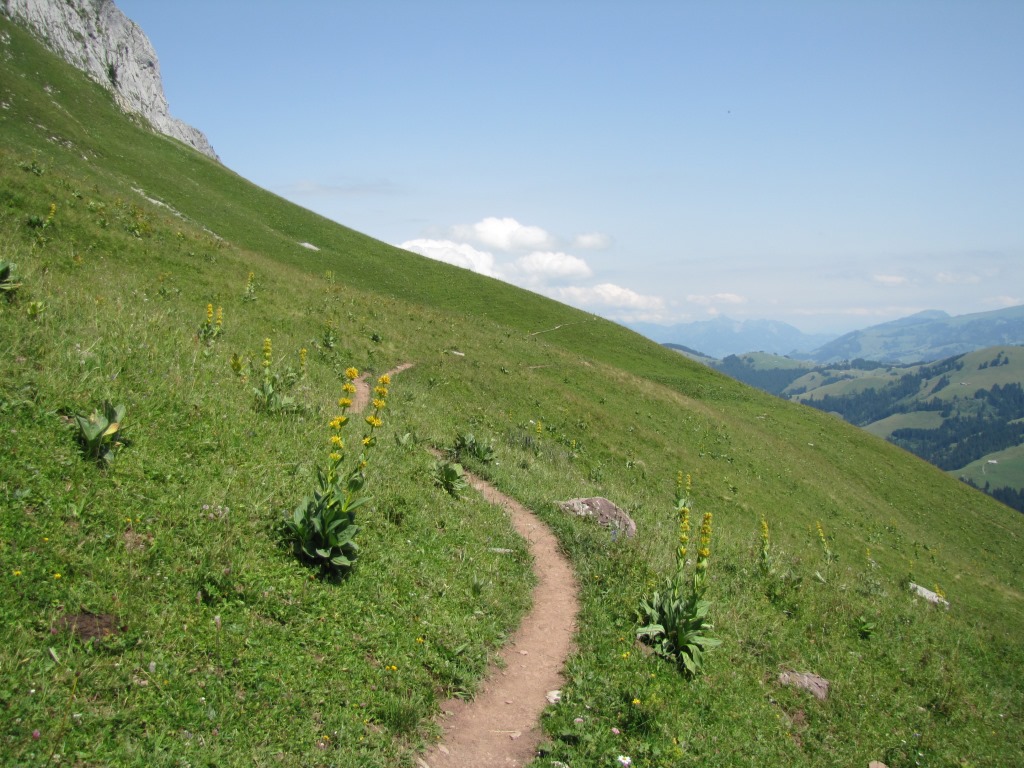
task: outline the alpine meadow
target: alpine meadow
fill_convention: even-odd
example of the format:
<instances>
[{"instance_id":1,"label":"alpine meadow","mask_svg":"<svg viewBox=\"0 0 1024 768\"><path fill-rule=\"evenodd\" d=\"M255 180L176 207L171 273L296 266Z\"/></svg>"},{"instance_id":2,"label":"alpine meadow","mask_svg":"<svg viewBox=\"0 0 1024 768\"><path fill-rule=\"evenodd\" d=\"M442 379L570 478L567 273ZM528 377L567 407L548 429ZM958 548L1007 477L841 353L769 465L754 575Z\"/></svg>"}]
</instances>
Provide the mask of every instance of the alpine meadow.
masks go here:
<instances>
[{"instance_id":1,"label":"alpine meadow","mask_svg":"<svg viewBox=\"0 0 1024 768\"><path fill-rule=\"evenodd\" d=\"M117 109L110 95L0 14L0 763L13 766L413 766L441 736L441 704L450 697L472 699L499 650L530 607L534 578L529 550L503 510L460 481L468 469L533 511L552 529L575 574L581 608L560 694L543 712L535 766L866 766L1024 766L1024 517L912 455L829 414L755 390L610 322L498 281L396 249L282 200ZM560 509L558 502L599 495L626 509L636 524L635 538ZM812 675L829 681L822 697L790 683Z\"/></svg>"}]
</instances>

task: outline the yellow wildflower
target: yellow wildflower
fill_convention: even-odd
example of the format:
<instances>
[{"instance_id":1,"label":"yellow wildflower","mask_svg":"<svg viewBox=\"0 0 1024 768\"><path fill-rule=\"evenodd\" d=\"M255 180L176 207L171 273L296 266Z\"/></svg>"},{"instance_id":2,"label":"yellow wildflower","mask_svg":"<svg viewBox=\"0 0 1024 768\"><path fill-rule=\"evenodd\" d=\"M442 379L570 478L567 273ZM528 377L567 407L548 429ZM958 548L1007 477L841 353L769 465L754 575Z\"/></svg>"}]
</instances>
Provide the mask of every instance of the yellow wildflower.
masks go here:
<instances>
[{"instance_id":1,"label":"yellow wildflower","mask_svg":"<svg viewBox=\"0 0 1024 768\"><path fill-rule=\"evenodd\" d=\"M343 442L341 437L337 435L332 435L330 439L331 445L336 447L340 449L343 447Z\"/></svg>"},{"instance_id":2,"label":"yellow wildflower","mask_svg":"<svg viewBox=\"0 0 1024 768\"><path fill-rule=\"evenodd\" d=\"M680 512L679 552L677 557L681 561L685 561L689 539L690 524L689 520L690 508L683 506Z\"/></svg>"},{"instance_id":3,"label":"yellow wildflower","mask_svg":"<svg viewBox=\"0 0 1024 768\"><path fill-rule=\"evenodd\" d=\"M17 577L22 575L22 571L20 570L14 570L13 573L14 576Z\"/></svg>"},{"instance_id":4,"label":"yellow wildflower","mask_svg":"<svg viewBox=\"0 0 1024 768\"><path fill-rule=\"evenodd\" d=\"M206 310L206 320L207 324L212 324L214 317L214 312L212 303L208 303Z\"/></svg>"},{"instance_id":5,"label":"yellow wildflower","mask_svg":"<svg viewBox=\"0 0 1024 768\"><path fill-rule=\"evenodd\" d=\"M350 381L358 378L359 374L358 370L354 367L350 367L345 370L345 375Z\"/></svg>"},{"instance_id":6,"label":"yellow wildflower","mask_svg":"<svg viewBox=\"0 0 1024 768\"><path fill-rule=\"evenodd\" d=\"M340 430L345 423L347 422L348 418L347 416L337 416L328 423L330 427L335 430Z\"/></svg>"},{"instance_id":7,"label":"yellow wildflower","mask_svg":"<svg viewBox=\"0 0 1024 768\"><path fill-rule=\"evenodd\" d=\"M374 440L372 436L367 436L362 439L362 445L368 447L373 444Z\"/></svg>"},{"instance_id":8,"label":"yellow wildflower","mask_svg":"<svg viewBox=\"0 0 1024 768\"><path fill-rule=\"evenodd\" d=\"M386 405L386 401L379 399L374 399L372 402L373 407L377 410L385 409Z\"/></svg>"},{"instance_id":9,"label":"yellow wildflower","mask_svg":"<svg viewBox=\"0 0 1024 768\"><path fill-rule=\"evenodd\" d=\"M217 327L221 327L223 322L223 307L218 307L216 313L216 318L215 323Z\"/></svg>"},{"instance_id":10,"label":"yellow wildflower","mask_svg":"<svg viewBox=\"0 0 1024 768\"><path fill-rule=\"evenodd\" d=\"M270 338L265 338L263 345L263 368L269 368L271 364L272 348L272 343Z\"/></svg>"},{"instance_id":11,"label":"yellow wildflower","mask_svg":"<svg viewBox=\"0 0 1024 768\"><path fill-rule=\"evenodd\" d=\"M382 420L375 415L371 415L366 417L365 422L374 428L382 427Z\"/></svg>"},{"instance_id":12,"label":"yellow wildflower","mask_svg":"<svg viewBox=\"0 0 1024 768\"><path fill-rule=\"evenodd\" d=\"M352 406L352 400L347 397L343 397L338 400L338 406L344 408L348 408Z\"/></svg>"},{"instance_id":13,"label":"yellow wildflower","mask_svg":"<svg viewBox=\"0 0 1024 768\"><path fill-rule=\"evenodd\" d=\"M356 387L351 383L347 382L342 385L342 391L353 395L356 391Z\"/></svg>"},{"instance_id":14,"label":"yellow wildflower","mask_svg":"<svg viewBox=\"0 0 1024 768\"><path fill-rule=\"evenodd\" d=\"M335 452L329 453L329 459L334 462L339 462L342 458L341 454Z\"/></svg>"},{"instance_id":15,"label":"yellow wildflower","mask_svg":"<svg viewBox=\"0 0 1024 768\"><path fill-rule=\"evenodd\" d=\"M382 374L378 379L378 384L384 386L388 386L390 383L390 376L387 374Z\"/></svg>"},{"instance_id":16,"label":"yellow wildflower","mask_svg":"<svg viewBox=\"0 0 1024 768\"><path fill-rule=\"evenodd\" d=\"M378 386L374 388L374 392L380 397L386 397L388 394L388 389L382 386Z\"/></svg>"},{"instance_id":17,"label":"yellow wildflower","mask_svg":"<svg viewBox=\"0 0 1024 768\"><path fill-rule=\"evenodd\" d=\"M53 574L53 578L56 580L58 580L62 578L62 576L59 572Z\"/></svg>"},{"instance_id":18,"label":"yellow wildflower","mask_svg":"<svg viewBox=\"0 0 1024 768\"><path fill-rule=\"evenodd\" d=\"M705 512L700 531L701 536L700 541L700 549L698 553L699 557L707 558L709 554L709 548L712 531L712 512Z\"/></svg>"},{"instance_id":19,"label":"yellow wildflower","mask_svg":"<svg viewBox=\"0 0 1024 768\"><path fill-rule=\"evenodd\" d=\"M642 703L640 699L639 698L635 698L631 701L634 706L638 706Z\"/></svg>"}]
</instances>

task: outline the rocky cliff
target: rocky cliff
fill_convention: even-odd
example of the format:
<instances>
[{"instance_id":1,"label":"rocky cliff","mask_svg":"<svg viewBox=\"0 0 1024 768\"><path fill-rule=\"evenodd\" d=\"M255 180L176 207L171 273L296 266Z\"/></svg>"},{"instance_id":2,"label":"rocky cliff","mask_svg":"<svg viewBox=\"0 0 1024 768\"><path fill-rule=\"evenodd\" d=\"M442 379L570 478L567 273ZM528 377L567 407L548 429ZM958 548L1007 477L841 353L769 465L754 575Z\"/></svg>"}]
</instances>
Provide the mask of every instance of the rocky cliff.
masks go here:
<instances>
[{"instance_id":1,"label":"rocky cliff","mask_svg":"<svg viewBox=\"0 0 1024 768\"><path fill-rule=\"evenodd\" d=\"M143 115L157 131L186 143L211 158L219 159L203 132L171 116L163 88L157 57L152 45L141 29L118 9L112 0L0 0L0 7L7 16L29 28L57 53L111 91L118 105L126 111Z\"/></svg>"}]
</instances>

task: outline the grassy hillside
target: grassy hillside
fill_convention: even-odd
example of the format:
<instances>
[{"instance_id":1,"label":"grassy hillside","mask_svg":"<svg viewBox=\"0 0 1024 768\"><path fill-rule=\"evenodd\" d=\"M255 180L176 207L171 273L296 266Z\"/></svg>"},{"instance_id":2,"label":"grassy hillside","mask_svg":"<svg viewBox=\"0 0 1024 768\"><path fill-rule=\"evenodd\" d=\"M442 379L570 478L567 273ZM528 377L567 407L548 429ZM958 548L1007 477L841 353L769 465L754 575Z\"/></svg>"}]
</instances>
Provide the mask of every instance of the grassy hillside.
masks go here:
<instances>
[{"instance_id":1,"label":"grassy hillside","mask_svg":"<svg viewBox=\"0 0 1024 768\"><path fill-rule=\"evenodd\" d=\"M0 707L0 763L7 765L271 765L408 766L439 730L430 721L447 695L471 696L489 659L528 607L531 578L526 552L501 511L468 492L456 498L437 485L429 446L450 447L459 432L494 444L495 461L472 466L548 521L574 563L584 604L562 699L543 718L549 740L535 764L608 765L629 754L636 765L890 765L1005 765L1024 762L1020 633L1024 630L1024 518L902 451L827 414L760 393L611 323L499 282L394 249L281 200L173 141L154 135L117 112L107 95L0 17L0 259L17 265L0 302ZM366 470L370 503L358 511L360 558L347 579L324 579L294 557L278 530L329 460L331 427L348 366L376 376L406 361L416 365L393 379ZM692 473L697 509L715 512L708 595L720 647L708 656L705 674L690 681L634 643L635 609L671 568L678 527L670 505L678 470ZM124 447L107 467L82 456L74 414L88 415L106 400L125 405ZM558 511L553 502L581 495L605 495L632 513L640 534L630 541ZM253 393L266 362L298 409L270 412ZM817 672L833 683L825 703L775 681L782 670ZM942 611L910 595L906 579L944 590L952 607ZM354 418L345 433L350 459L366 424ZM219 335L205 332L208 304L223 311ZM760 519L771 529L767 567L760 566Z\"/></svg>"}]
</instances>

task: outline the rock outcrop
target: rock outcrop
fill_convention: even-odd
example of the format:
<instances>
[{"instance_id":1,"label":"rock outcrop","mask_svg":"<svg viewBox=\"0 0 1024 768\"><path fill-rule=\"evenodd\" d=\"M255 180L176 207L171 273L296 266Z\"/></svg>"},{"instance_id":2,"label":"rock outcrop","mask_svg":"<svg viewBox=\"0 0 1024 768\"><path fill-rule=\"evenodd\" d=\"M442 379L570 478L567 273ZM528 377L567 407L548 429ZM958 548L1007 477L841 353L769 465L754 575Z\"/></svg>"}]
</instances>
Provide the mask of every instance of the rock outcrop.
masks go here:
<instances>
[{"instance_id":1,"label":"rock outcrop","mask_svg":"<svg viewBox=\"0 0 1024 768\"><path fill-rule=\"evenodd\" d=\"M8 17L32 30L48 47L112 92L116 102L123 110L141 115L159 132L179 140L214 159L219 159L206 137L201 131L171 116L163 88L157 56L150 41L140 28L117 8L112 0L0 0L0 8Z\"/></svg>"},{"instance_id":2,"label":"rock outcrop","mask_svg":"<svg viewBox=\"0 0 1024 768\"><path fill-rule=\"evenodd\" d=\"M636 525L628 513L620 508L608 499L600 497L593 497L589 498L578 498L558 503L559 508L568 513L592 519L602 526L609 528L614 532L622 532L626 537L633 538L636 534Z\"/></svg>"}]
</instances>

